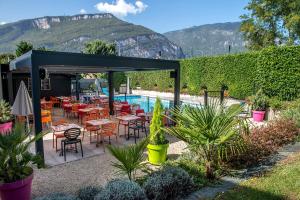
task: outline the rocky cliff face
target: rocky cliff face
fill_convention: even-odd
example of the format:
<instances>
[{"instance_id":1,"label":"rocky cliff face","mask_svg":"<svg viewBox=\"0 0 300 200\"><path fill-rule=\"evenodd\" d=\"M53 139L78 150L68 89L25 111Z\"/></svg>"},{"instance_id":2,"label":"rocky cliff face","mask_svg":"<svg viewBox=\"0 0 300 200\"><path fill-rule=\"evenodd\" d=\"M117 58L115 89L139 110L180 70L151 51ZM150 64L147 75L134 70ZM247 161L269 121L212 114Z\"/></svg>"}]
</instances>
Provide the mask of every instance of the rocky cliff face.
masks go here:
<instances>
[{"instance_id":1,"label":"rocky cliff face","mask_svg":"<svg viewBox=\"0 0 300 200\"><path fill-rule=\"evenodd\" d=\"M151 58L155 58L159 57L167 59L172 59L183 58L184 55L180 47L170 41L164 36L142 26L138 26L121 20L110 14L84 14L82 15L45 17L34 19L23 20L13 23L2 25L0 27L0 53L9 52L13 52L17 43L22 40L31 42L36 48L43 46L51 50L74 52L81 52L86 42L97 39L103 40L107 42L113 42L117 44L120 54L126 56Z\"/></svg>"}]
</instances>

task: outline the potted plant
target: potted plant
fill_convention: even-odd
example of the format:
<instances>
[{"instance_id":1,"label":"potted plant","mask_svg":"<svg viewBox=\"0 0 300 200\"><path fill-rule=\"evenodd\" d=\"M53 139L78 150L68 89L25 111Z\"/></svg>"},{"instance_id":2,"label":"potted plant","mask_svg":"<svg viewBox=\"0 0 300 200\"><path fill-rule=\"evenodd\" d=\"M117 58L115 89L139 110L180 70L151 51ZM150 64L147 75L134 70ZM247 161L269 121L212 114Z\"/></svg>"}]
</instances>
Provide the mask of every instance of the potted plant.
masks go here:
<instances>
[{"instance_id":1,"label":"potted plant","mask_svg":"<svg viewBox=\"0 0 300 200\"><path fill-rule=\"evenodd\" d=\"M10 135L0 135L0 199L5 200L31 200L31 186L33 178L33 171L32 166L37 165L38 167L42 167L43 162L42 158L38 155L34 155L29 152L28 149L31 144L37 140L42 138L43 134L39 134L28 140L28 135L25 131L23 124L16 124Z\"/></svg>"},{"instance_id":2,"label":"potted plant","mask_svg":"<svg viewBox=\"0 0 300 200\"><path fill-rule=\"evenodd\" d=\"M167 152L169 145L169 141L165 138L165 134L163 129L163 114L162 116L163 111L163 107L160 98L156 98L156 100L153 113L153 117L151 121L150 127L149 144L147 145L148 151L148 158L150 163L154 165L159 165L165 162L167 158Z\"/></svg>"},{"instance_id":3,"label":"potted plant","mask_svg":"<svg viewBox=\"0 0 300 200\"><path fill-rule=\"evenodd\" d=\"M264 94L262 90L260 89L256 94L255 96L251 98L252 110L253 120L257 122L262 122L264 119L266 110L268 106L268 97L265 95Z\"/></svg>"},{"instance_id":4,"label":"potted plant","mask_svg":"<svg viewBox=\"0 0 300 200\"><path fill-rule=\"evenodd\" d=\"M3 100L0 100L0 134L3 133L7 133L11 131L12 127L12 120L11 122L12 117L11 112L11 108L9 104Z\"/></svg>"}]
</instances>

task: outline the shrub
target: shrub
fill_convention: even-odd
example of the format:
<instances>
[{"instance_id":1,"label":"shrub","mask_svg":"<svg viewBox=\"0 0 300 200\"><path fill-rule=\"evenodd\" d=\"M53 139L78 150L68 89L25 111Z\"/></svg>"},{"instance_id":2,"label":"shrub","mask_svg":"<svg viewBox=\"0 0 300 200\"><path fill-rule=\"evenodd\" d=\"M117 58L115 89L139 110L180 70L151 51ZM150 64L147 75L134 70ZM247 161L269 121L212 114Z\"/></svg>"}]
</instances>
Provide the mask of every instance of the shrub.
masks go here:
<instances>
[{"instance_id":1,"label":"shrub","mask_svg":"<svg viewBox=\"0 0 300 200\"><path fill-rule=\"evenodd\" d=\"M135 182L127 180L115 180L110 182L109 182L102 191L95 196L95 200L147 200L147 198L145 193L141 187Z\"/></svg>"},{"instance_id":2,"label":"shrub","mask_svg":"<svg viewBox=\"0 0 300 200\"><path fill-rule=\"evenodd\" d=\"M78 191L78 198L81 200L94 200L94 198L101 190L102 192L102 188L101 187L89 186L88 186L83 188Z\"/></svg>"},{"instance_id":3,"label":"shrub","mask_svg":"<svg viewBox=\"0 0 300 200\"><path fill-rule=\"evenodd\" d=\"M163 106L161 102L160 98L157 97L156 100L154 107L153 115L150 126L149 143L155 145L162 145L168 143L168 141L165 136L164 130L162 129L164 125L163 124L163 114L162 116L163 110Z\"/></svg>"},{"instance_id":4,"label":"shrub","mask_svg":"<svg viewBox=\"0 0 300 200\"><path fill-rule=\"evenodd\" d=\"M300 104L298 108L290 108L286 110L283 111L281 115L283 117L287 119L291 120L295 122L298 128L299 127L300 129Z\"/></svg>"},{"instance_id":5,"label":"shrub","mask_svg":"<svg viewBox=\"0 0 300 200\"><path fill-rule=\"evenodd\" d=\"M265 95L264 94L262 90L260 89L256 94L255 96L250 97L251 105L252 105L252 109L256 111L265 111L267 109L268 105L268 97Z\"/></svg>"},{"instance_id":6,"label":"shrub","mask_svg":"<svg viewBox=\"0 0 300 200\"><path fill-rule=\"evenodd\" d=\"M299 131L295 124L292 120L279 119L269 122L268 126L262 127L254 128L249 135L245 135L244 139L246 150L241 154L237 156L229 158L229 164L236 166L250 166L258 163L274 152L280 147L284 145L292 142L296 140L299 133Z\"/></svg>"},{"instance_id":7,"label":"shrub","mask_svg":"<svg viewBox=\"0 0 300 200\"><path fill-rule=\"evenodd\" d=\"M200 188L204 186L208 183L208 181L205 176L205 167L204 165L200 165L197 159L195 159L194 155L185 156L187 155L183 155L178 158L178 159L170 161L170 160L165 163L165 166L168 167L168 166L173 167L178 167L183 169L184 170L192 177L195 184L198 188Z\"/></svg>"},{"instance_id":8,"label":"shrub","mask_svg":"<svg viewBox=\"0 0 300 200\"><path fill-rule=\"evenodd\" d=\"M164 129L168 132L168 133L187 143L190 150L196 154L201 156L205 163L206 169L206 177L210 179L215 179L215 171L219 166L222 157L226 157L231 154L237 154L242 148L241 137L237 128L240 121L236 116L241 112L241 106L234 106L227 109L217 101L215 102L209 102L209 104L203 107L194 107L189 105L185 106L183 110L175 108L172 113L177 126Z\"/></svg>"},{"instance_id":9,"label":"shrub","mask_svg":"<svg viewBox=\"0 0 300 200\"><path fill-rule=\"evenodd\" d=\"M150 175L144 184L143 187L144 188L148 198L151 200L171 200L176 198L185 196L189 194L193 191L195 190L195 185L192 179L186 171L180 168L176 167L165 167L165 168Z\"/></svg>"},{"instance_id":10,"label":"shrub","mask_svg":"<svg viewBox=\"0 0 300 200\"><path fill-rule=\"evenodd\" d=\"M72 195L68 195L63 193L55 193L51 194L40 197L35 198L34 200L79 200L79 199Z\"/></svg>"},{"instance_id":11,"label":"shrub","mask_svg":"<svg viewBox=\"0 0 300 200\"><path fill-rule=\"evenodd\" d=\"M300 76L300 46L286 46L284 47L272 47L264 49L260 52L257 65L257 73L260 86L263 90L269 97L276 96L283 100L292 100L299 97L300 91L300 86L299 82Z\"/></svg>"}]
</instances>

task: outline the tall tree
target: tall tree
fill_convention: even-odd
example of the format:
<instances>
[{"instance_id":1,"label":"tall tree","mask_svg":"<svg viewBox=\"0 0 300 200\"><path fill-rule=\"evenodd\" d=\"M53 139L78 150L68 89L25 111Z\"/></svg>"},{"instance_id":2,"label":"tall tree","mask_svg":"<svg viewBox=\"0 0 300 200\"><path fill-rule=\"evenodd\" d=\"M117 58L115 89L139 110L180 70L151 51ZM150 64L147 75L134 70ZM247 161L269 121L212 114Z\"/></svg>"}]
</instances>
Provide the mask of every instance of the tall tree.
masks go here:
<instances>
[{"instance_id":1,"label":"tall tree","mask_svg":"<svg viewBox=\"0 0 300 200\"><path fill-rule=\"evenodd\" d=\"M116 49L116 45L114 44L109 44L104 42L100 40L95 40L90 42L89 42L85 44L84 51L84 53L89 54L95 54L108 56L109 55L116 55L117 53Z\"/></svg>"},{"instance_id":2,"label":"tall tree","mask_svg":"<svg viewBox=\"0 0 300 200\"><path fill-rule=\"evenodd\" d=\"M33 45L31 43L24 41L22 41L18 43L17 46L15 53L17 57L18 57L28 52L33 49Z\"/></svg>"},{"instance_id":3,"label":"tall tree","mask_svg":"<svg viewBox=\"0 0 300 200\"><path fill-rule=\"evenodd\" d=\"M9 53L3 53L5 54L0 54L0 64L7 64L16 57L14 56L16 55Z\"/></svg>"},{"instance_id":4,"label":"tall tree","mask_svg":"<svg viewBox=\"0 0 300 200\"><path fill-rule=\"evenodd\" d=\"M112 44L106 43L100 40L95 40L85 44L85 46L83 52L87 54L94 54L108 56L116 56L117 54L116 46L113 42ZM118 72L114 73L114 86L117 90L120 86L120 85L126 81L126 77L124 73L125 72ZM107 74L100 73L94 74L88 73L90 74L84 74L83 77L86 78L107 78Z\"/></svg>"},{"instance_id":5,"label":"tall tree","mask_svg":"<svg viewBox=\"0 0 300 200\"><path fill-rule=\"evenodd\" d=\"M300 35L300 0L251 0L245 8L249 13L241 16L242 21L241 30L243 33L249 49L257 50L268 46L272 46L284 44L293 45L299 43Z\"/></svg>"}]
</instances>

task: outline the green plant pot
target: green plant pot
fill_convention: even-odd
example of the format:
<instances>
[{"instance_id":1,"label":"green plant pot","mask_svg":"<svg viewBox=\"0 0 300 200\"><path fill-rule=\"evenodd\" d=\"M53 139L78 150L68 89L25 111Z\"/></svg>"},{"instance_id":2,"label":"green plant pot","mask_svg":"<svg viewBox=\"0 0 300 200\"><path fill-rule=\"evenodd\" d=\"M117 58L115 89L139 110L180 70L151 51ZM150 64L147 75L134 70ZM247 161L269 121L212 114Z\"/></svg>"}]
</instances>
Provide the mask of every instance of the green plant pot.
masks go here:
<instances>
[{"instance_id":1,"label":"green plant pot","mask_svg":"<svg viewBox=\"0 0 300 200\"><path fill-rule=\"evenodd\" d=\"M147 145L148 151L148 159L151 164L156 165L160 165L164 163L166 161L167 157L167 152L169 145L169 143L161 145L155 145L149 144Z\"/></svg>"}]
</instances>

